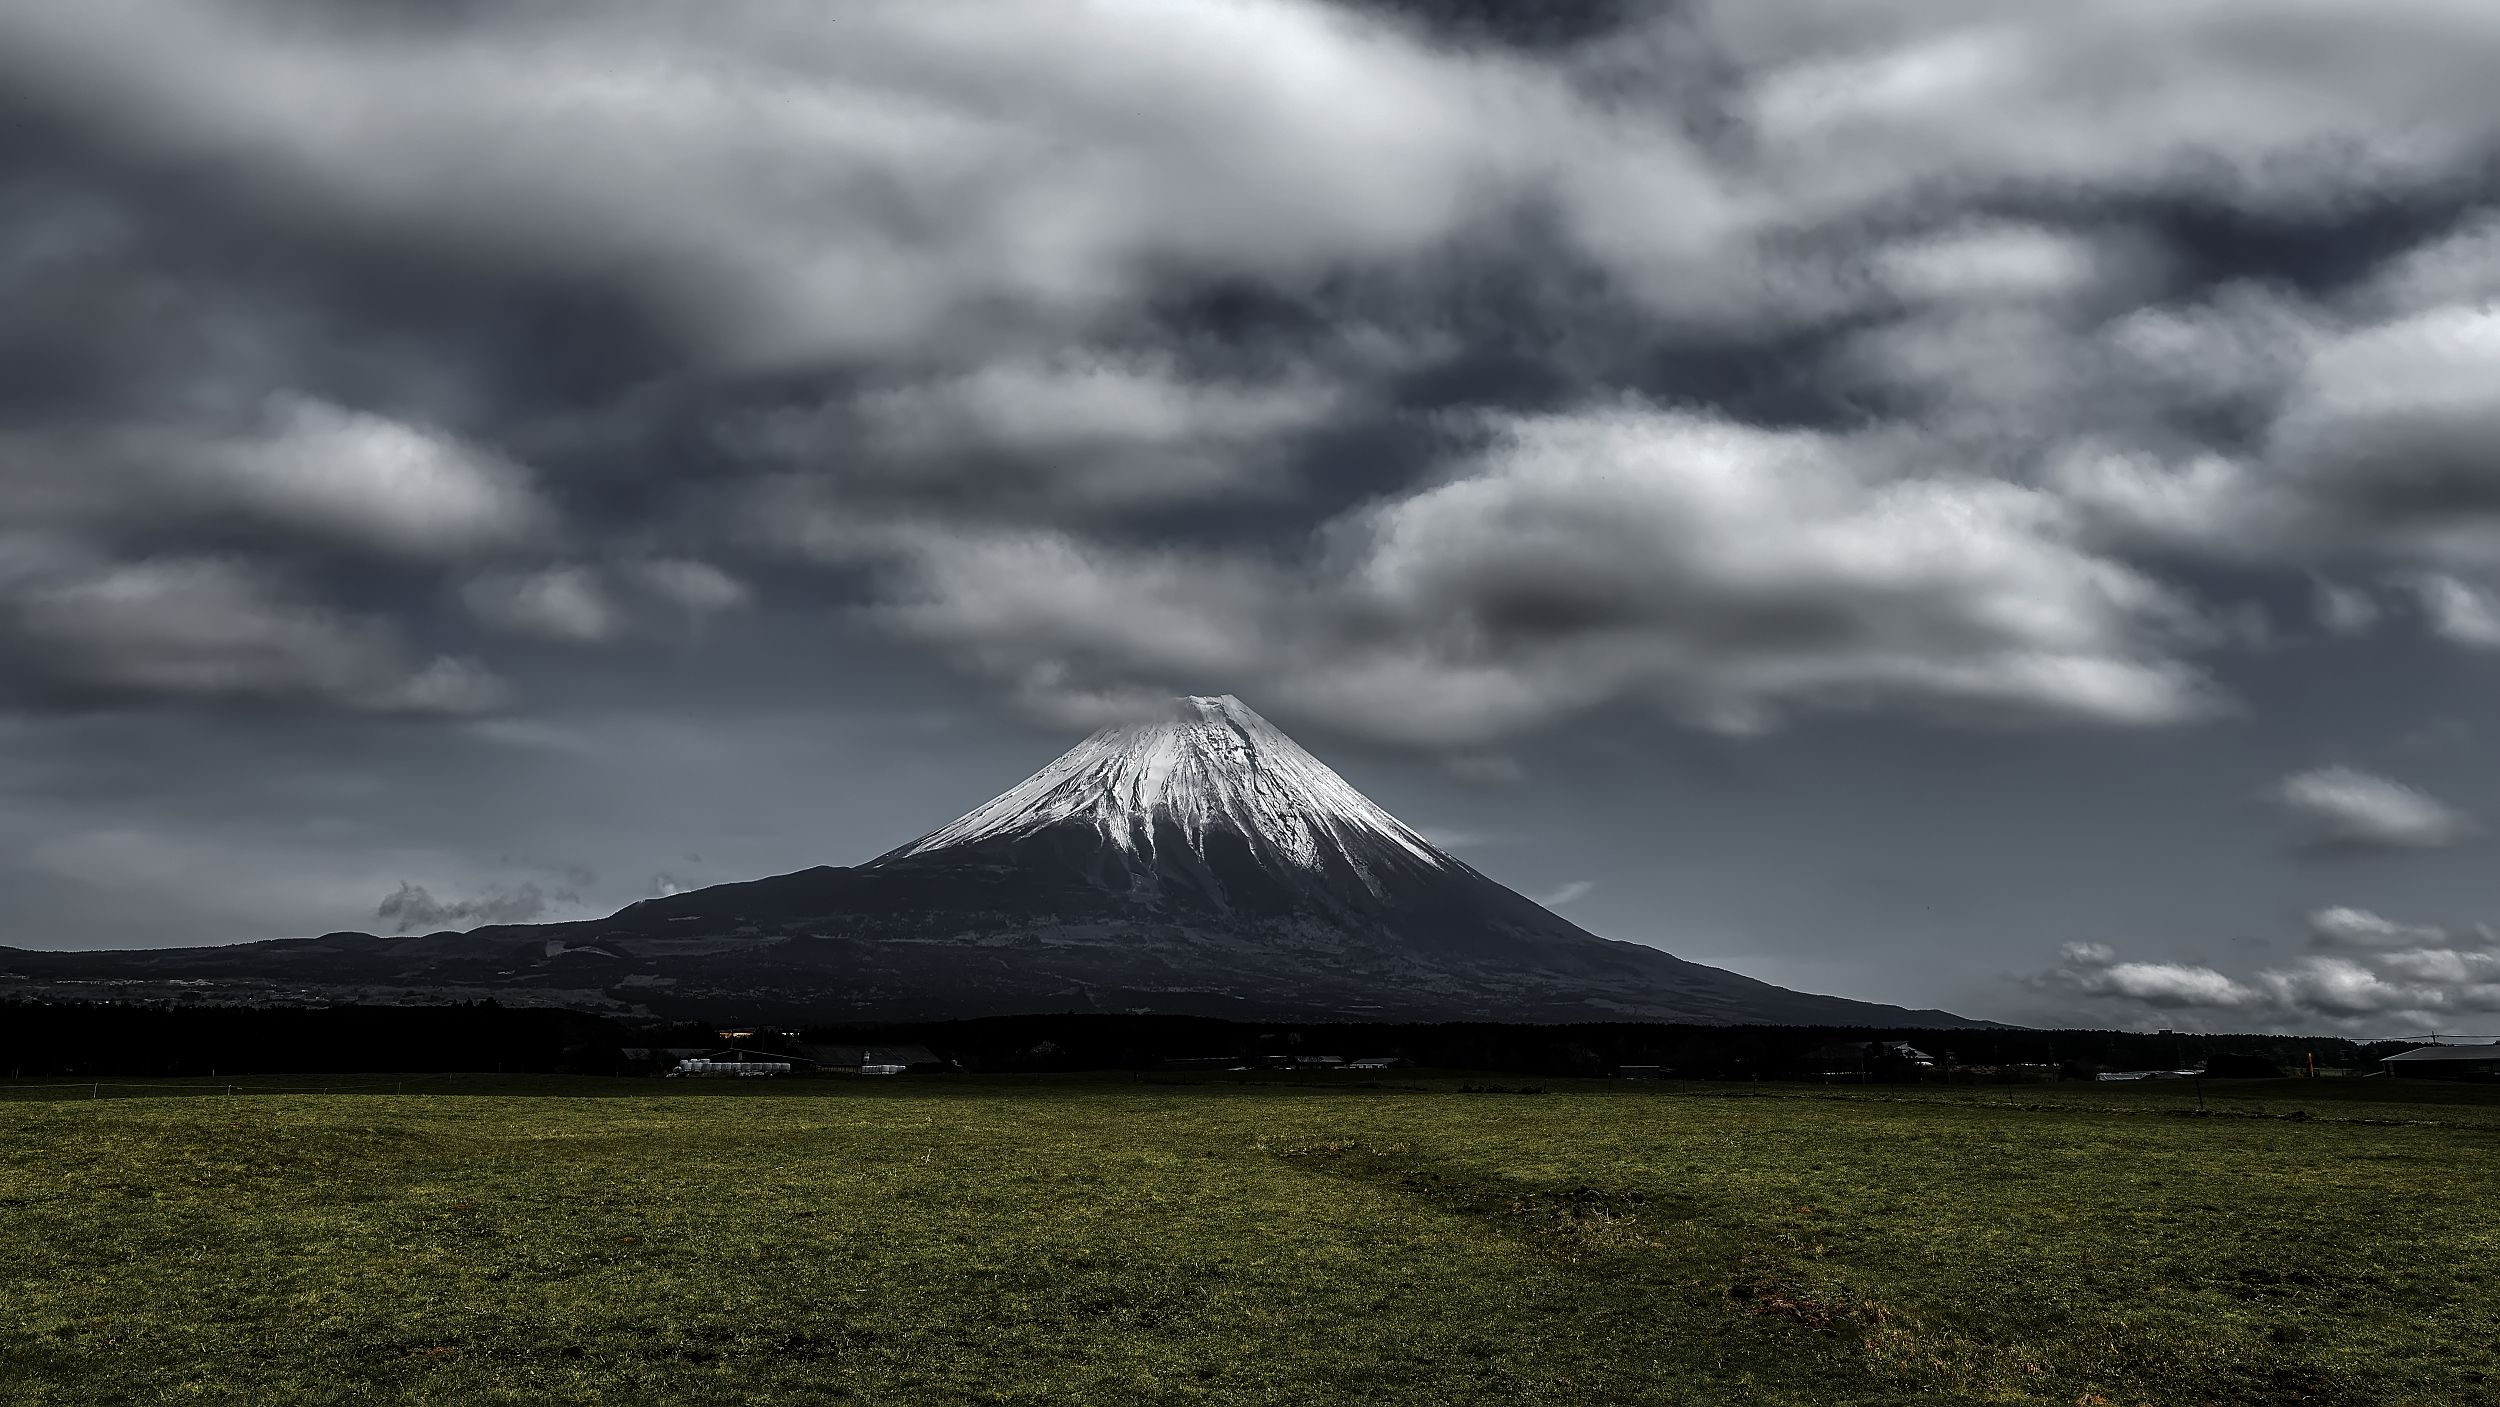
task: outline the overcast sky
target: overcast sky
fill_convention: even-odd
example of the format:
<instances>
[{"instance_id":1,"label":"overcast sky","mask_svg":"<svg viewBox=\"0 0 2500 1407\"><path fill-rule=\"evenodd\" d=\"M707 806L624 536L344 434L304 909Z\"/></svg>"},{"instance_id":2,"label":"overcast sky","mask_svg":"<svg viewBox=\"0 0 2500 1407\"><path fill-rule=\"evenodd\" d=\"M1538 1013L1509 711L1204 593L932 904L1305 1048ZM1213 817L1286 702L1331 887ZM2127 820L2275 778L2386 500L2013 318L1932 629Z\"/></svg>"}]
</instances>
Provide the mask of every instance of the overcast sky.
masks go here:
<instances>
[{"instance_id":1,"label":"overcast sky","mask_svg":"<svg viewBox=\"0 0 2500 1407\"><path fill-rule=\"evenodd\" d=\"M1175 692L1237 692L1410 822L1595 931L1812 990L2027 1022L2396 1033L2500 1029L2500 718L2500 9L2483 0L1732 0L1724 4L1078 0L83 1L0 6L0 943L84 949L591 915L654 892L876 855L1002 791L1093 726Z\"/></svg>"}]
</instances>

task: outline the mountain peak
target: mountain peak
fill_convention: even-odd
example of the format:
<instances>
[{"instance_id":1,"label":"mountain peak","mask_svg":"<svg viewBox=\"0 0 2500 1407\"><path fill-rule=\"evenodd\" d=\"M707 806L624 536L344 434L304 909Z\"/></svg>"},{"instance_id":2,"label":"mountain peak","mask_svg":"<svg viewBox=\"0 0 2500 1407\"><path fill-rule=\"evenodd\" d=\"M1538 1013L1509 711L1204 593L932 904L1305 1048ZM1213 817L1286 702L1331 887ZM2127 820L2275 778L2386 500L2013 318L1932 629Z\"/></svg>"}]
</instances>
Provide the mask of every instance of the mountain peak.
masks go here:
<instances>
[{"instance_id":1,"label":"mountain peak","mask_svg":"<svg viewBox=\"0 0 2500 1407\"><path fill-rule=\"evenodd\" d=\"M937 832L879 858L876 865L988 841L1018 839L1052 827L1083 826L1124 853L1152 853L1171 836L1203 858L1210 834L1231 833L1274 862L1314 871L1341 857L1366 872L1377 858L1437 868L1463 866L1366 797L1235 696L1222 695L1175 698L1162 718L1101 728L1027 780Z\"/></svg>"},{"instance_id":2,"label":"mountain peak","mask_svg":"<svg viewBox=\"0 0 2500 1407\"><path fill-rule=\"evenodd\" d=\"M387 939L357 935L183 951L8 955L9 966L42 982L166 981L161 995L198 996L201 981L228 1000L264 1000L274 985L343 1003L398 999L411 991L690 1016L730 1003L799 1020L915 1020L1060 1010L1188 1012L1248 1020L1674 1020L1679 1022L1953 1026L1963 1018L1796 993L1635 944L1603 940L1450 857L1373 803L1237 698L1175 699L1163 718L1100 730L1019 786L932 835L855 869L826 866L642 901L602 920ZM41 988L76 999L87 986Z\"/></svg>"}]
</instances>

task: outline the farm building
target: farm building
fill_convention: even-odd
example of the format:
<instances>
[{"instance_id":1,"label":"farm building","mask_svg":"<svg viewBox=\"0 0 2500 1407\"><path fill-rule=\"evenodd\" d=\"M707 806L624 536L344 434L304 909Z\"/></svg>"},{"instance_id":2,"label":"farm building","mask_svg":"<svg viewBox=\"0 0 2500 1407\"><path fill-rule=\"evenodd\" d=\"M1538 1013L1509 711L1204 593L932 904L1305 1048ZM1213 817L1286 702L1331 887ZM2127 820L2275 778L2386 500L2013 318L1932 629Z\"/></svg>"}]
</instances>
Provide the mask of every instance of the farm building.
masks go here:
<instances>
[{"instance_id":1,"label":"farm building","mask_svg":"<svg viewBox=\"0 0 2500 1407\"><path fill-rule=\"evenodd\" d=\"M799 1068L813 1067L814 1062L805 1058L779 1053L732 1047L691 1053L678 1060L667 1073L669 1077L756 1077L788 1074Z\"/></svg>"},{"instance_id":2,"label":"farm building","mask_svg":"<svg viewBox=\"0 0 2500 1407\"><path fill-rule=\"evenodd\" d=\"M1341 1069L1383 1069L1410 1066L1413 1061L1391 1056L1371 1056L1349 1062L1344 1057L1329 1055L1274 1055L1179 1057L1159 1061L1155 1069L1168 1072L1199 1071L1221 1071L1230 1072L1283 1070L1308 1072Z\"/></svg>"},{"instance_id":3,"label":"farm building","mask_svg":"<svg viewBox=\"0 0 2500 1407\"><path fill-rule=\"evenodd\" d=\"M1798 1072L1809 1077L1858 1079L1895 1077L1934 1067L1935 1057L1902 1041L1833 1042L1809 1051L1798 1060Z\"/></svg>"},{"instance_id":4,"label":"farm building","mask_svg":"<svg viewBox=\"0 0 2500 1407\"><path fill-rule=\"evenodd\" d=\"M908 1044L884 1045L809 1045L798 1046L799 1053L810 1063L827 1070L856 1071L863 1074L892 1074L948 1071L955 1068L924 1045Z\"/></svg>"},{"instance_id":5,"label":"farm building","mask_svg":"<svg viewBox=\"0 0 2500 1407\"><path fill-rule=\"evenodd\" d=\"M2382 1067L2387 1074L2398 1077L2464 1080L2500 1080L2500 1043L2475 1045L2425 1046L2383 1058Z\"/></svg>"},{"instance_id":6,"label":"farm building","mask_svg":"<svg viewBox=\"0 0 2500 1407\"><path fill-rule=\"evenodd\" d=\"M620 1048L619 1055L628 1073L651 1074L664 1074L673 1069L681 1061L706 1055L712 1047L635 1047Z\"/></svg>"}]
</instances>

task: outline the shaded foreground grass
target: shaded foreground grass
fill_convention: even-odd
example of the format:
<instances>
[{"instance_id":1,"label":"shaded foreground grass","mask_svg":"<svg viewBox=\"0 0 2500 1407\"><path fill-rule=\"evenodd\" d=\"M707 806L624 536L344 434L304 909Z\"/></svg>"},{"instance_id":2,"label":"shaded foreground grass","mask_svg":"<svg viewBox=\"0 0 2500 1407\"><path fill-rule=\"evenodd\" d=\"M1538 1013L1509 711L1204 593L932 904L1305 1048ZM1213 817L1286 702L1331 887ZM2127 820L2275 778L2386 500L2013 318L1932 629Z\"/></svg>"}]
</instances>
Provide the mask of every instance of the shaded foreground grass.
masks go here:
<instances>
[{"instance_id":1,"label":"shaded foreground grass","mask_svg":"<svg viewBox=\"0 0 2500 1407\"><path fill-rule=\"evenodd\" d=\"M2500 1280L2493 1279L2500 1103L2491 1091L2338 1080L2207 1086L2208 1118L2184 1088L2066 1086L1906 1093L1549 1083L1546 1095L1457 1092L1517 1080L1399 1075L1379 1082L1029 1078L704 1083L465 1077L333 1081L334 1092L0 1091L0 1399L12 1403L1631 1403L2500 1404Z\"/></svg>"}]
</instances>

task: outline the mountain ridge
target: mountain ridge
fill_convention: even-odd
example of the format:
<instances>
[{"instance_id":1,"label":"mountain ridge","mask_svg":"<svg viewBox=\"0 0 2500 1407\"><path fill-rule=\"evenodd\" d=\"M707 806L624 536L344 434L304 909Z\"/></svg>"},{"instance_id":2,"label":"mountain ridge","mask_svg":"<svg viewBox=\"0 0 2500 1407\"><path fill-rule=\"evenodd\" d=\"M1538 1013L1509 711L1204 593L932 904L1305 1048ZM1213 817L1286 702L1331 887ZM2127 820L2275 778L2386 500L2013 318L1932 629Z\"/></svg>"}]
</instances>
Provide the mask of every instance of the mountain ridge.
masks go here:
<instances>
[{"instance_id":1,"label":"mountain ridge","mask_svg":"<svg viewBox=\"0 0 2500 1407\"><path fill-rule=\"evenodd\" d=\"M286 985L364 1001L442 991L667 1015L738 1012L747 1019L916 1020L1053 1010L1152 1011L1258 1019L1576 1021L1593 1019L1939 1027L1994 1026L1957 1015L1798 992L1589 932L1474 870L1374 803L1233 696L1176 699L1167 717L1101 729L1013 788L939 829L855 867L825 866L639 901L601 919L388 938L345 933L224 948L67 955L0 950L17 980Z\"/></svg>"}]
</instances>

